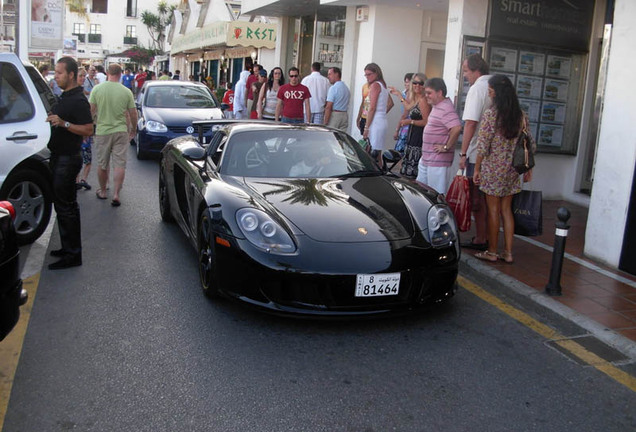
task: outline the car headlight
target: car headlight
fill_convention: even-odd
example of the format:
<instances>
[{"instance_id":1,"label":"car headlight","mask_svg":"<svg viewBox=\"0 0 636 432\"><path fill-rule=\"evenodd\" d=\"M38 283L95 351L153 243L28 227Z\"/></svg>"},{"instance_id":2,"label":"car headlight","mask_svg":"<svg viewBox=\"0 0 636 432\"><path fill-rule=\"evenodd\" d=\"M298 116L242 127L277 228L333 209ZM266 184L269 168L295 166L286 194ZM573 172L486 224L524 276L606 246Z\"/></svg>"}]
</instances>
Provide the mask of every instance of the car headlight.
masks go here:
<instances>
[{"instance_id":1,"label":"car headlight","mask_svg":"<svg viewBox=\"0 0 636 432\"><path fill-rule=\"evenodd\" d=\"M442 205L434 205L429 210L427 218L428 226L427 234L428 236L428 240L433 247L439 247L448 245L449 243L457 238L457 230L454 219L449 208Z\"/></svg>"},{"instance_id":2,"label":"car headlight","mask_svg":"<svg viewBox=\"0 0 636 432\"><path fill-rule=\"evenodd\" d=\"M168 131L168 128L162 123L154 121L147 121L145 125L148 132L160 133L164 133Z\"/></svg>"},{"instance_id":3,"label":"car headlight","mask_svg":"<svg viewBox=\"0 0 636 432\"><path fill-rule=\"evenodd\" d=\"M279 254L292 253L297 249L289 234L282 227L263 211L249 208L237 210L236 217L239 227L249 242L258 248L270 253Z\"/></svg>"}]
</instances>

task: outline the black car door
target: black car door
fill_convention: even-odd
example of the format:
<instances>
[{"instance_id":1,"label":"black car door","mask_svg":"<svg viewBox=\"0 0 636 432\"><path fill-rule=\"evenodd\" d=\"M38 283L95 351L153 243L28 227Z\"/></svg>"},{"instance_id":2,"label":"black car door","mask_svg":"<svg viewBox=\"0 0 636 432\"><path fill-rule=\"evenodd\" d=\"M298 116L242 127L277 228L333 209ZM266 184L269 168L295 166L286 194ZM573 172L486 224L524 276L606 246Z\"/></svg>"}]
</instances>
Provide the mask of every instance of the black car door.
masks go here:
<instances>
[{"instance_id":1,"label":"black car door","mask_svg":"<svg viewBox=\"0 0 636 432\"><path fill-rule=\"evenodd\" d=\"M221 131L217 131L211 140L211 143L207 146L206 159L203 161L190 161L184 180L184 195L187 209L184 215L184 219L188 220L188 224L191 229L191 233L194 237L200 214L200 203L205 200L205 193L208 184L217 164L221 154L221 144L226 137L225 133ZM210 156L209 151L213 151L214 155ZM220 150L216 153L214 149Z\"/></svg>"}]
</instances>

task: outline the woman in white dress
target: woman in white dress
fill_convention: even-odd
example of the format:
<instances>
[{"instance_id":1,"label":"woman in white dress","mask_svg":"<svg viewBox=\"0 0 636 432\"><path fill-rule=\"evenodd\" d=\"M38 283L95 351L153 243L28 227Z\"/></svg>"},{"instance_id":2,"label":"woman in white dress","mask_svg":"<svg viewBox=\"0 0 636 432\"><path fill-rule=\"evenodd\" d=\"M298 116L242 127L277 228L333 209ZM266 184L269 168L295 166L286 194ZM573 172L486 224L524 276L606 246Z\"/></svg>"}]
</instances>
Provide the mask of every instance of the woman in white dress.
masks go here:
<instances>
[{"instance_id":1,"label":"woman in white dress","mask_svg":"<svg viewBox=\"0 0 636 432\"><path fill-rule=\"evenodd\" d=\"M365 76L369 85L369 97L370 103L366 123L363 134L363 138L369 140L372 150L372 156L380 163L380 156L383 150L389 148L387 141L387 123L386 114L393 107L393 103L383 77L381 68L376 63L370 63L364 67Z\"/></svg>"}]
</instances>

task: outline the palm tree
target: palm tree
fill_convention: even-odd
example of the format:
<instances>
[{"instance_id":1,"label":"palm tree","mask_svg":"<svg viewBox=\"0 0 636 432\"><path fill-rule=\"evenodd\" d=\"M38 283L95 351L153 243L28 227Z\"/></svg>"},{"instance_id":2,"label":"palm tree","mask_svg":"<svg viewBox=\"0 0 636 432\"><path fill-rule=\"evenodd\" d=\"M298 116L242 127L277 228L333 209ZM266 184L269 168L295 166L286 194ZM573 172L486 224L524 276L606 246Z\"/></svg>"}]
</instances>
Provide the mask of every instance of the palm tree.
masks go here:
<instances>
[{"instance_id":1,"label":"palm tree","mask_svg":"<svg viewBox=\"0 0 636 432\"><path fill-rule=\"evenodd\" d=\"M82 42L88 43L88 37L87 32L90 22L90 18L87 7L87 0L66 0L66 5L68 6L69 12L73 13L79 16L79 18L83 20L85 24L85 33L83 36L85 38ZM81 40L82 36L77 37Z\"/></svg>"},{"instance_id":2,"label":"palm tree","mask_svg":"<svg viewBox=\"0 0 636 432\"><path fill-rule=\"evenodd\" d=\"M66 0L66 5L69 7L69 11L74 13L78 15L86 21L89 22L89 15L87 11L86 0Z\"/></svg>"},{"instance_id":3,"label":"palm tree","mask_svg":"<svg viewBox=\"0 0 636 432\"><path fill-rule=\"evenodd\" d=\"M283 201L293 204L300 203L307 205L316 204L322 206L327 206L330 201L339 201L346 200L341 193L338 193L325 187L327 183L323 180L315 179L295 179L285 181L285 184L277 183L260 182L277 188L262 194L265 196L283 194L288 196Z\"/></svg>"},{"instance_id":4,"label":"palm tree","mask_svg":"<svg viewBox=\"0 0 636 432\"><path fill-rule=\"evenodd\" d=\"M144 10L141 14L141 21L147 28L152 41L152 48L157 50L162 53L164 52L165 40L165 29L171 23L173 11L178 7L174 4L169 6L165 0L161 0L158 4L157 9L157 14L147 10Z\"/></svg>"}]
</instances>

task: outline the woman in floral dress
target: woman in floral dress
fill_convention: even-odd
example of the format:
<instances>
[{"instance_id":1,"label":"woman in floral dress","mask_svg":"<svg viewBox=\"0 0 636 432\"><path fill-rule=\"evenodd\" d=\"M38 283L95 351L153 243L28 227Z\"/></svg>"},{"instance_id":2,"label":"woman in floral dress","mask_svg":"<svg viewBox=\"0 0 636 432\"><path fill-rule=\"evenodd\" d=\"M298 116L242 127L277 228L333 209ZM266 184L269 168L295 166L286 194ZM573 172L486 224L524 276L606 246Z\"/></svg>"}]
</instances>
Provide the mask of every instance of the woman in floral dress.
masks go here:
<instances>
[{"instance_id":1,"label":"woman in floral dress","mask_svg":"<svg viewBox=\"0 0 636 432\"><path fill-rule=\"evenodd\" d=\"M514 231L514 219L512 211L512 197L521 190L521 178L512 165L513 152L520 131L527 126L527 117L520 108L515 88L505 75L495 75L489 79L489 95L493 102L492 107L485 112L480 126L478 138L478 153L475 166L474 181L486 195L488 218L488 250L475 254L477 258L493 262L501 259L508 263L513 263L512 246ZM498 255L497 251L500 216L503 221L504 237L504 252ZM524 175L524 181L529 181L532 175L531 170Z\"/></svg>"}]
</instances>

